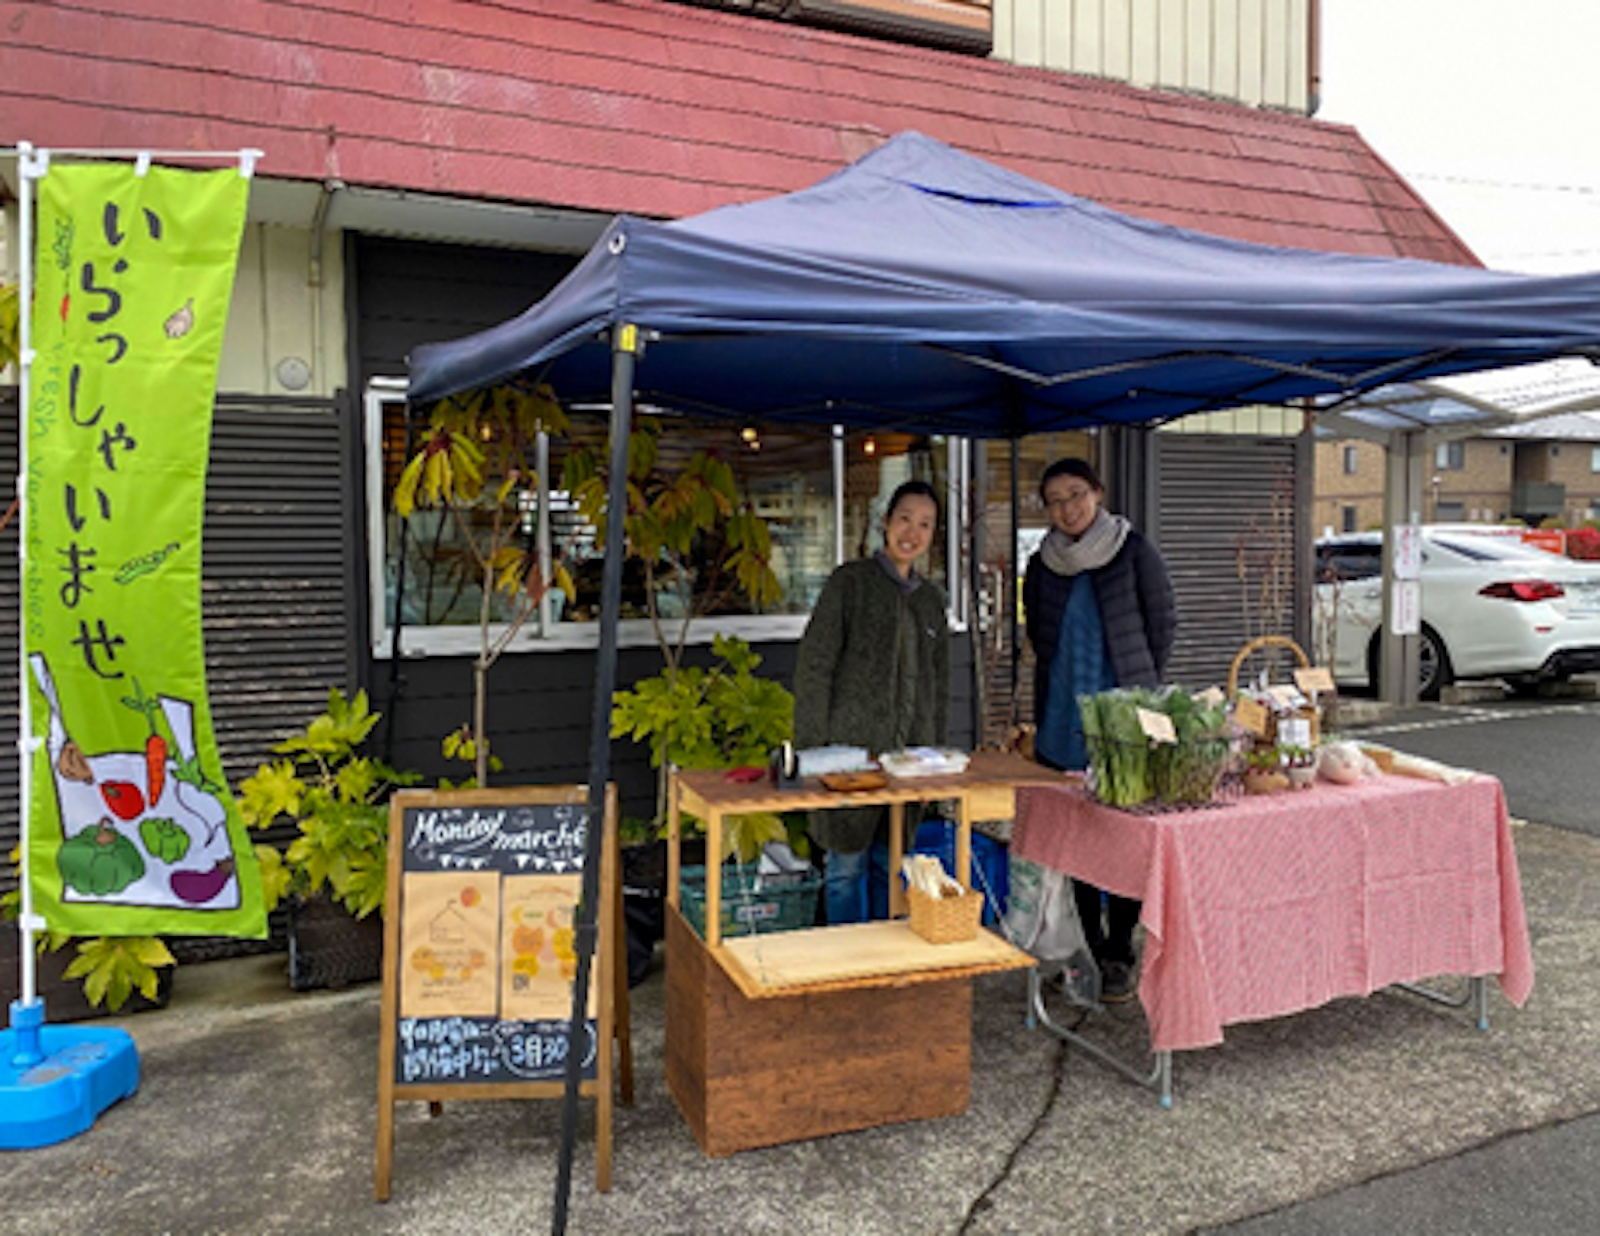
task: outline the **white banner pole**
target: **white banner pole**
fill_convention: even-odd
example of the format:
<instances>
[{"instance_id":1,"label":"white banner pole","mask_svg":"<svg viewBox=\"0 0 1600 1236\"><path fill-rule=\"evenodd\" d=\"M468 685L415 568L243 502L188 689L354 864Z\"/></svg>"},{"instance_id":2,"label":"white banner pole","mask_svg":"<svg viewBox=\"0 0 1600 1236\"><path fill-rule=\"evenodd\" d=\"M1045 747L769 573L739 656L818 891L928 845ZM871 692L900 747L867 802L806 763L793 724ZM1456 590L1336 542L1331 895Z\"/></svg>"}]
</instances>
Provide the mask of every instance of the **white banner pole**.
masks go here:
<instances>
[{"instance_id":1,"label":"white banner pole","mask_svg":"<svg viewBox=\"0 0 1600 1236\"><path fill-rule=\"evenodd\" d=\"M48 173L49 150L35 152L30 143L18 142L19 220L19 398L20 416L17 475L19 600L25 594L27 583L27 536L29 505L25 491L28 472L30 375L33 360L31 318L33 294L33 182ZM32 760L39 743L33 733L28 675L26 607L19 604L19 731L17 743L19 758L20 919L20 1003L25 1006L37 1003L35 934L46 926L34 913L30 873L29 845Z\"/></svg>"}]
</instances>

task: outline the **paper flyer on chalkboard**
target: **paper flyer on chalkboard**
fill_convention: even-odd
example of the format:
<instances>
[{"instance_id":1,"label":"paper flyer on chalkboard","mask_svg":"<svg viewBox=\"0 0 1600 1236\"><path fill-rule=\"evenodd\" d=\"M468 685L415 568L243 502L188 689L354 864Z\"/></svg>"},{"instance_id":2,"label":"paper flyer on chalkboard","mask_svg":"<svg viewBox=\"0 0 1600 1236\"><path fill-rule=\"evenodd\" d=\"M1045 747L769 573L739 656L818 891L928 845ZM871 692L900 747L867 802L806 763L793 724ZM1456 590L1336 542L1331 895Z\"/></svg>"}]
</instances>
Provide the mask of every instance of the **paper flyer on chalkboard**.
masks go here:
<instances>
[{"instance_id":1,"label":"paper flyer on chalkboard","mask_svg":"<svg viewBox=\"0 0 1600 1236\"><path fill-rule=\"evenodd\" d=\"M506 876L503 887L502 942L501 955L501 1016L511 1019L524 1020L563 1019L570 1016L576 963L573 922L581 890L580 876ZM597 983L589 984L587 1017L597 1016Z\"/></svg>"},{"instance_id":2,"label":"paper flyer on chalkboard","mask_svg":"<svg viewBox=\"0 0 1600 1236\"><path fill-rule=\"evenodd\" d=\"M404 877L402 938L405 942L400 974L400 1012L403 1017L458 1016L495 1016L499 1012L495 962L501 917L499 874L487 873L407 873Z\"/></svg>"}]
</instances>

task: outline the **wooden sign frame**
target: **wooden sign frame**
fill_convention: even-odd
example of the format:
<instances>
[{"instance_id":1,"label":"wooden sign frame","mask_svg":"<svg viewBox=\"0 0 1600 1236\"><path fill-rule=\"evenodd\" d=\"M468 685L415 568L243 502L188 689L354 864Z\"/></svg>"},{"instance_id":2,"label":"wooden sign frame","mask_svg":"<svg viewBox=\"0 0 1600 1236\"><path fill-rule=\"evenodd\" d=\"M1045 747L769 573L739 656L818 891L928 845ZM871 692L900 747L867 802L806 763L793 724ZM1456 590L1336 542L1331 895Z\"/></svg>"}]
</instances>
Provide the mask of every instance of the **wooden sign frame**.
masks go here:
<instances>
[{"instance_id":1,"label":"wooden sign frame","mask_svg":"<svg viewBox=\"0 0 1600 1236\"><path fill-rule=\"evenodd\" d=\"M588 788L580 785L492 788L455 791L399 791L391 797L382 996L378 1065L379 1101L376 1139L375 1192L378 1201L387 1201L391 1190L394 1137L394 1108L397 1101L427 1101L431 1117L440 1115L445 1101L518 1098L561 1098L565 1096L564 1060L553 1079L474 1082L437 1080L419 1083L397 1082L404 955L406 823L408 814L431 808L452 812L475 808L588 807ZM595 956L590 978L597 1023L594 1076L580 1082L579 1095L596 1099L596 1188L601 1192L609 1191L612 1155L612 1089L619 1082L621 1102L631 1105L633 1094L632 1058L621 887L618 798L615 784L609 784L605 797ZM515 859L515 852L506 857L461 859L461 875L539 874L504 864ZM572 983L569 979L563 1026L570 1020ZM581 862L563 869L563 874L581 874ZM500 959L497 953L493 972L498 983Z\"/></svg>"}]
</instances>

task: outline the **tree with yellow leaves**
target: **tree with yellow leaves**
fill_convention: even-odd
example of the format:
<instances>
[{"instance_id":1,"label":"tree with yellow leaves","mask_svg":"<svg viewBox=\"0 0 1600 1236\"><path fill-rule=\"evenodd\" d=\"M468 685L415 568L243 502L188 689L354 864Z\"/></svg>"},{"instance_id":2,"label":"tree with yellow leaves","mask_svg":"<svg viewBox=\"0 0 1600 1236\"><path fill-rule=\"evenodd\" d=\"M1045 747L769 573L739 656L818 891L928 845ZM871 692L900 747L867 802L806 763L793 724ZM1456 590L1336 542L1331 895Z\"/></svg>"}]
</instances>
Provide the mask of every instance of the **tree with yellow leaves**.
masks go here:
<instances>
[{"instance_id":1,"label":"tree with yellow leaves","mask_svg":"<svg viewBox=\"0 0 1600 1236\"><path fill-rule=\"evenodd\" d=\"M659 679L636 683L634 690L615 693L611 735L650 742L658 773L658 816L664 811L669 760L663 754L695 741L690 735L657 733L657 725L680 725L710 702L699 697L705 686L682 666L693 619L718 610L740 594L755 612L779 600L783 591L771 564L771 535L766 522L741 495L732 466L711 452L697 450L676 475L659 464L659 443L664 430L660 418L646 415L638 418L628 444L627 508L624 519L627 554L643 564L647 610L665 663ZM581 445L568 453L561 481L604 545L607 525L608 477L595 451ZM675 632L664 625L658 595L670 589L677 596L679 619ZM679 709L638 708L642 695L653 686L653 700L682 697Z\"/></svg>"},{"instance_id":2,"label":"tree with yellow leaves","mask_svg":"<svg viewBox=\"0 0 1600 1236\"><path fill-rule=\"evenodd\" d=\"M455 522L469 558L468 566L481 582L479 652L474 661L474 717L469 738L479 787L485 785L491 765L490 745L486 733L487 672L538 607L548 588L559 587L570 599L576 591L565 565L557 560L546 580L537 557L521 536L523 495L539 490L534 460L539 432L554 435L567 432L568 420L549 385L528 386L504 385L447 397L431 407L421 445L404 469L392 495L396 512L407 519L418 506L440 508ZM512 602L511 614L499 632L491 631L492 600L497 592Z\"/></svg>"}]
</instances>

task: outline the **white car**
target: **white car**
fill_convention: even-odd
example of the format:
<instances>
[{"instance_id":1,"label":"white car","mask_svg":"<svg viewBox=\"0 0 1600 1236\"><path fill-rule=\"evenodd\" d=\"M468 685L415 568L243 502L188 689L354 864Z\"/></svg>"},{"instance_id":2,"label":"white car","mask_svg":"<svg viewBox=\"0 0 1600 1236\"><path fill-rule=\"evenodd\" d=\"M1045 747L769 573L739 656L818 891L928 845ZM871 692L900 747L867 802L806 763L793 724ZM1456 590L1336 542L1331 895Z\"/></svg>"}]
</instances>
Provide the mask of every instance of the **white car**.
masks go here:
<instances>
[{"instance_id":1,"label":"white car","mask_svg":"<svg viewBox=\"0 0 1600 1236\"><path fill-rule=\"evenodd\" d=\"M1516 689L1527 689L1541 681L1560 681L1574 673L1600 669L1600 564L1576 561L1505 538L1426 526L1422 528L1420 697L1435 700L1442 688L1457 679L1501 677ZM1313 620L1315 647L1332 665L1335 680L1342 685L1361 686L1376 682L1382 601L1381 532L1329 536L1317 543L1317 581Z\"/></svg>"}]
</instances>

